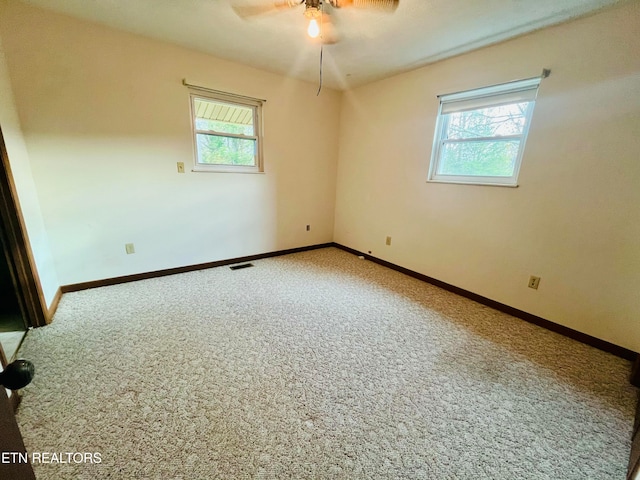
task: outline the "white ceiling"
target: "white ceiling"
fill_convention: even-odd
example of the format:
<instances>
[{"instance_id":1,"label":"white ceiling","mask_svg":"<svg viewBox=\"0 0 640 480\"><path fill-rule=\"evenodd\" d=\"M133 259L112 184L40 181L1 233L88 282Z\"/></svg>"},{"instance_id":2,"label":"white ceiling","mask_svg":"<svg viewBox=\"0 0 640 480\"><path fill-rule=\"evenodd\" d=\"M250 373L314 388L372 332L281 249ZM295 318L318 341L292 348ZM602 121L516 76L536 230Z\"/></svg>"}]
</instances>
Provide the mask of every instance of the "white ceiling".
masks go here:
<instances>
[{"instance_id":1,"label":"white ceiling","mask_svg":"<svg viewBox=\"0 0 640 480\"><path fill-rule=\"evenodd\" d=\"M629 0L402 0L394 14L352 8L335 10L326 5L340 39L339 43L324 46L323 82L325 86L343 89L362 84L577 17ZM159 39L248 65L313 82L318 82L320 46L306 36L307 22L303 16L304 6L245 20L239 19L231 5L270 5L274 0L21 0L27 3L124 30Z\"/></svg>"}]
</instances>

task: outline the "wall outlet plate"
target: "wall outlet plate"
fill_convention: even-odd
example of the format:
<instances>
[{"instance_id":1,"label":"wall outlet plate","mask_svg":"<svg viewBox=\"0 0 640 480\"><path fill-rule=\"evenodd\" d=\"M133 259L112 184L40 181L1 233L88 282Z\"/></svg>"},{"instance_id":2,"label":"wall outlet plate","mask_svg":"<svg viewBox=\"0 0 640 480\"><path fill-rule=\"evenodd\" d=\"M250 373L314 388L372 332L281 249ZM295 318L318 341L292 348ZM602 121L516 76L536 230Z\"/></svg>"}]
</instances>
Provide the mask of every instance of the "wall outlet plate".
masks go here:
<instances>
[{"instance_id":1,"label":"wall outlet plate","mask_svg":"<svg viewBox=\"0 0 640 480\"><path fill-rule=\"evenodd\" d=\"M134 254L135 252L134 244L132 243L129 243L125 244L125 250L127 254Z\"/></svg>"},{"instance_id":2,"label":"wall outlet plate","mask_svg":"<svg viewBox=\"0 0 640 480\"><path fill-rule=\"evenodd\" d=\"M540 282L541 278L537 276L530 276L528 287L537 290Z\"/></svg>"}]
</instances>

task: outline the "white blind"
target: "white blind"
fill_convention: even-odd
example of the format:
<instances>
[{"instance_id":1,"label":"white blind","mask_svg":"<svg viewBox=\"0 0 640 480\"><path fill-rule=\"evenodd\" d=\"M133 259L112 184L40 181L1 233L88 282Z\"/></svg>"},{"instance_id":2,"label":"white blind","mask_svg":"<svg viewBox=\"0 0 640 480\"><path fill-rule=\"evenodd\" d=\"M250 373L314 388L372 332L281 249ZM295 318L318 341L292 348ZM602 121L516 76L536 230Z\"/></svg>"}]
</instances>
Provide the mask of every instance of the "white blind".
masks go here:
<instances>
[{"instance_id":1,"label":"white blind","mask_svg":"<svg viewBox=\"0 0 640 480\"><path fill-rule=\"evenodd\" d=\"M440 96L441 110L441 114L447 114L464 111L474 110L488 106L514 103L527 102L535 100L541 79L539 76L531 79L523 80L466 91L443 95Z\"/></svg>"}]
</instances>

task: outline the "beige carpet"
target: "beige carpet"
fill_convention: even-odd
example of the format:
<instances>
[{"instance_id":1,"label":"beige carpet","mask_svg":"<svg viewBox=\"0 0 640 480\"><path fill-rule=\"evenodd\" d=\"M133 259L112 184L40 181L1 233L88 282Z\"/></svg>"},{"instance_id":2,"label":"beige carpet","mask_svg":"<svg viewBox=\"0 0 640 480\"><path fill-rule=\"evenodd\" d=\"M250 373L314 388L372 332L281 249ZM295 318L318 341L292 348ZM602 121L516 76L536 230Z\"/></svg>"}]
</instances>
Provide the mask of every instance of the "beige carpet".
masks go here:
<instances>
[{"instance_id":1,"label":"beige carpet","mask_svg":"<svg viewBox=\"0 0 640 480\"><path fill-rule=\"evenodd\" d=\"M63 295L54 324L28 333L20 355L35 362L36 380L26 388L18 419L30 452L100 452L101 464L35 464L38 479L526 479L624 479L628 459L636 393L628 383L628 362L333 248L255 261L253 268L232 271L225 267Z\"/></svg>"}]
</instances>

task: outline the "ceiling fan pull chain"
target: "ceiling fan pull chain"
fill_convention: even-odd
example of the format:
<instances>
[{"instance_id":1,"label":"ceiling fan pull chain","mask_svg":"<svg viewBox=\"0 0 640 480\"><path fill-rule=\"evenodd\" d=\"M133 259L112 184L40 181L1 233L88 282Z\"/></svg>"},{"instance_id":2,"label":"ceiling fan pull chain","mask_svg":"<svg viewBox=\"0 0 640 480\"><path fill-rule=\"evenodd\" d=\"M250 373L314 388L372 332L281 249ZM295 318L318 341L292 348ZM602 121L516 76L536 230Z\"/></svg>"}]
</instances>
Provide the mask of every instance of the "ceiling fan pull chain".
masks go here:
<instances>
[{"instance_id":1,"label":"ceiling fan pull chain","mask_svg":"<svg viewBox=\"0 0 640 480\"><path fill-rule=\"evenodd\" d=\"M322 2L321 1L319 5L320 11L320 47L321 45L320 54L319 79L319 87L316 96L319 96L322 88L323 52L324 40L323 36L324 30L323 26L324 10Z\"/></svg>"},{"instance_id":2,"label":"ceiling fan pull chain","mask_svg":"<svg viewBox=\"0 0 640 480\"><path fill-rule=\"evenodd\" d=\"M323 45L321 44L320 56L320 60L319 79L319 88L317 92L318 97L320 93L322 88L322 78L323 58Z\"/></svg>"}]
</instances>

